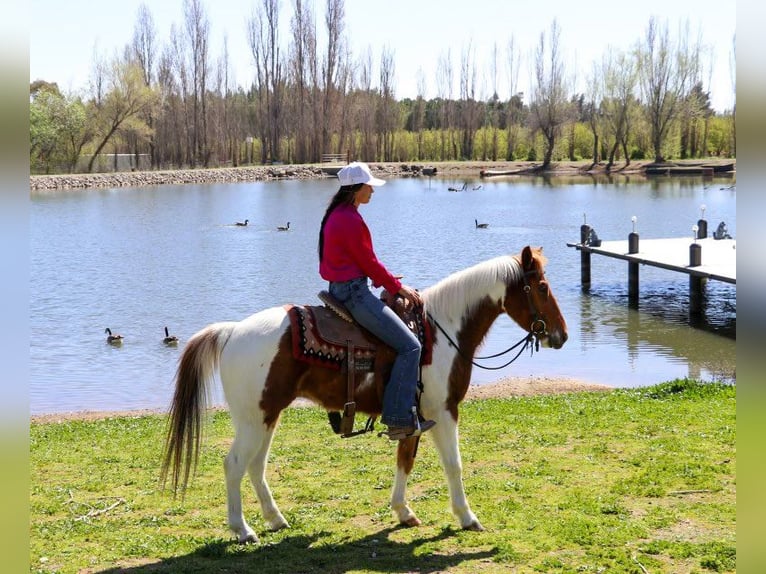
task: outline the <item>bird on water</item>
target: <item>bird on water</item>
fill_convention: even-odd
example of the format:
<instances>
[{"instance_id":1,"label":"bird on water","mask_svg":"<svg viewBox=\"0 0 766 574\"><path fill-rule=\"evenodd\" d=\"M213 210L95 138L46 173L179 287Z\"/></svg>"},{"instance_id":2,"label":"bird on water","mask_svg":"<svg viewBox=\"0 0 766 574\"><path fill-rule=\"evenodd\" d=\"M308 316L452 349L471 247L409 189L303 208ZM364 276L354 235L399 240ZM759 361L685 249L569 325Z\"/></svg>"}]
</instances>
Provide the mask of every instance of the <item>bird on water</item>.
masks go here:
<instances>
[{"instance_id":1,"label":"bird on water","mask_svg":"<svg viewBox=\"0 0 766 574\"><path fill-rule=\"evenodd\" d=\"M107 327L104 332L108 334L106 340L108 344L115 345L121 345L123 341L123 336L120 334L113 334L110 328Z\"/></svg>"},{"instance_id":2,"label":"bird on water","mask_svg":"<svg viewBox=\"0 0 766 574\"><path fill-rule=\"evenodd\" d=\"M244 222L236 222L236 226L247 226L249 222L249 219L245 219Z\"/></svg>"},{"instance_id":3,"label":"bird on water","mask_svg":"<svg viewBox=\"0 0 766 574\"><path fill-rule=\"evenodd\" d=\"M488 228L489 223L479 223L477 219L475 219L475 227L478 229L484 229Z\"/></svg>"},{"instance_id":4,"label":"bird on water","mask_svg":"<svg viewBox=\"0 0 766 574\"><path fill-rule=\"evenodd\" d=\"M279 231L288 231L290 227L290 222L288 221L286 225L287 226L278 226L277 229Z\"/></svg>"},{"instance_id":5,"label":"bird on water","mask_svg":"<svg viewBox=\"0 0 766 574\"><path fill-rule=\"evenodd\" d=\"M171 335L169 333L167 326L164 327L165 334L165 338L163 339L163 343L166 345L177 345L178 341L178 340L177 336Z\"/></svg>"}]
</instances>

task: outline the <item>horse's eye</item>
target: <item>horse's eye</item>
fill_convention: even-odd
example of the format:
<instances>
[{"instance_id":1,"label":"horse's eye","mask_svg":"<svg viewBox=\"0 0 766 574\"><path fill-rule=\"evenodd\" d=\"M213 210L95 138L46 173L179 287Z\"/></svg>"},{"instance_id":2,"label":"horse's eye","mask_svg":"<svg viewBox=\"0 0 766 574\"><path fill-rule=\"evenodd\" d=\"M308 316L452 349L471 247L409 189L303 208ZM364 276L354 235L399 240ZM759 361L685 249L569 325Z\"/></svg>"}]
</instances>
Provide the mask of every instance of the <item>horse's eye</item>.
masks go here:
<instances>
[{"instance_id":1,"label":"horse's eye","mask_svg":"<svg viewBox=\"0 0 766 574\"><path fill-rule=\"evenodd\" d=\"M547 296L549 289L548 284L545 282L541 282L538 287L541 294L545 295Z\"/></svg>"}]
</instances>

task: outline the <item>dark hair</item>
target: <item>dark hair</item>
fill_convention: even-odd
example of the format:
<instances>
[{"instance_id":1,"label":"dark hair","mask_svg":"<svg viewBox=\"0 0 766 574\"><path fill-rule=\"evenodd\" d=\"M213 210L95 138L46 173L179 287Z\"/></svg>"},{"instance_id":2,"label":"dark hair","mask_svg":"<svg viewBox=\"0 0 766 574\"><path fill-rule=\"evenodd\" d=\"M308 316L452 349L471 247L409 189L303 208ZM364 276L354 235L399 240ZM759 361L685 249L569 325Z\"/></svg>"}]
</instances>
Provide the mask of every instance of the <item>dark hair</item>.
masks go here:
<instances>
[{"instance_id":1,"label":"dark hair","mask_svg":"<svg viewBox=\"0 0 766 574\"><path fill-rule=\"evenodd\" d=\"M340 205L345 204L350 205L354 203L354 198L355 192L359 190L364 184L359 184L341 186L334 196L331 199L324 215L320 226L318 244L318 252L320 263L323 257L324 238L323 233L325 225L330 215L334 209Z\"/></svg>"}]
</instances>

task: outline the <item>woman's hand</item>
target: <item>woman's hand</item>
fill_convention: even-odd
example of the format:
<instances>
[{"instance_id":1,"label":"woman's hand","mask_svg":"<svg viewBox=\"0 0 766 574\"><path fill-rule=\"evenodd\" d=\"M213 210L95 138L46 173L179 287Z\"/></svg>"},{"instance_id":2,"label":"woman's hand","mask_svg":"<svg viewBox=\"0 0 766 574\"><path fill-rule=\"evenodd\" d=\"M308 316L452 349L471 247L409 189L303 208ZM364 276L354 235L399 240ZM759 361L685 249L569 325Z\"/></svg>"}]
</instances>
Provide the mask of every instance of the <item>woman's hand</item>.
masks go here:
<instances>
[{"instance_id":1,"label":"woman's hand","mask_svg":"<svg viewBox=\"0 0 766 574\"><path fill-rule=\"evenodd\" d=\"M406 285L402 285L398 293L415 306L422 306L422 299L418 291Z\"/></svg>"}]
</instances>

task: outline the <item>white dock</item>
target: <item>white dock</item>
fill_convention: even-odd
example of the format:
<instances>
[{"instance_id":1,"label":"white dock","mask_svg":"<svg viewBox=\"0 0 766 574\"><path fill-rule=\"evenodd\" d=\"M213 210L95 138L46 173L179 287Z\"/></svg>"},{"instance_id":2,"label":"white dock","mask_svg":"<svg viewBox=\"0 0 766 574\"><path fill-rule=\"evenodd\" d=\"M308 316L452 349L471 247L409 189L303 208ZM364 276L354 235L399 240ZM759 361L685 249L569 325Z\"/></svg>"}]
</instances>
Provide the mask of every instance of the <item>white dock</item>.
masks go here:
<instances>
[{"instance_id":1,"label":"white dock","mask_svg":"<svg viewBox=\"0 0 766 574\"><path fill-rule=\"evenodd\" d=\"M581 243L566 243L580 251L581 261L581 281L583 289L588 290L591 284L591 255L596 254L628 261L628 300L630 306L637 307L639 295L639 269L643 264L689 275L689 310L691 314L700 314L704 302L703 289L706 280L711 279L736 285L736 239L716 239L711 237L699 238L640 239L637 234L632 233L627 240L603 241L598 246L586 244L583 238ZM588 237L589 226L585 225L581 228L581 238Z\"/></svg>"},{"instance_id":2,"label":"white dock","mask_svg":"<svg viewBox=\"0 0 766 574\"><path fill-rule=\"evenodd\" d=\"M603 241L599 247L591 246L580 243L567 243L567 245L583 252L602 255L644 265L657 267L688 274L692 276L717 280L736 285L736 239L723 239L717 240L711 237L695 240L687 238L651 239L640 239L637 253L629 253L629 240ZM695 243L701 247L701 264L697 266L690 266L690 246Z\"/></svg>"}]
</instances>

